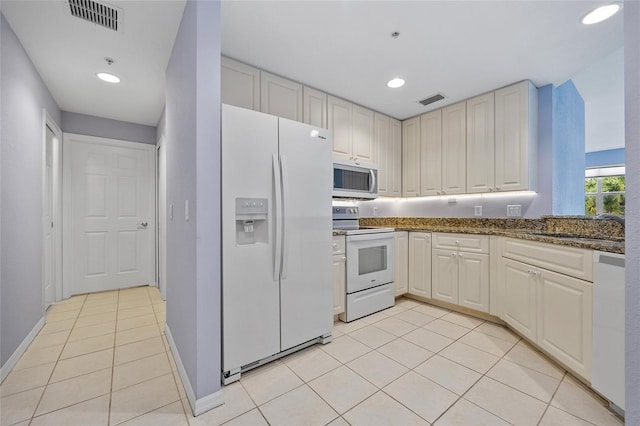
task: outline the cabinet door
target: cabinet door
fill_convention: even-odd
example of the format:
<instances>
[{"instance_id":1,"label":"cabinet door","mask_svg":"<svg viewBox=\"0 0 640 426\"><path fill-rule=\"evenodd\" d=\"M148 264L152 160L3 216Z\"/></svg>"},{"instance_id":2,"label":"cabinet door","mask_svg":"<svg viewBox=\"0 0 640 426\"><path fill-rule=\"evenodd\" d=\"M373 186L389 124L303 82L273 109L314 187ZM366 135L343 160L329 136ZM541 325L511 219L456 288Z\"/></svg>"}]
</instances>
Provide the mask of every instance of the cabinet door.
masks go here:
<instances>
[{"instance_id":1,"label":"cabinet door","mask_svg":"<svg viewBox=\"0 0 640 426\"><path fill-rule=\"evenodd\" d=\"M505 258L503 258L501 269L503 286L502 303L502 319L520 333L532 341L537 342L537 326L536 279L532 272L532 267L528 265Z\"/></svg>"},{"instance_id":2,"label":"cabinet door","mask_svg":"<svg viewBox=\"0 0 640 426\"><path fill-rule=\"evenodd\" d=\"M467 193L489 192L494 190L494 92L468 100L466 104L467 114L467 142Z\"/></svg>"},{"instance_id":3,"label":"cabinet door","mask_svg":"<svg viewBox=\"0 0 640 426\"><path fill-rule=\"evenodd\" d=\"M409 286L408 293L427 298L431 298L431 238L430 233L416 232L409 232Z\"/></svg>"},{"instance_id":4,"label":"cabinet door","mask_svg":"<svg viewBox=\"0 0 640 426\"><path fill-rule=\"evenodd\" d=\"M591 283L542 269L538 269L539 273L538 326L538 345L587 380L591 380L592 336L593 284Z\"/></svg>"},{"instance_id":5,"label":"cabinet door","mask_svg":"<svg viewBox=\"0 0 640 426\"><path fill-rule=\"evenodd\" d=\"M437 299L456 304L458 303L458 266L457 253L453 251L433 249L432 252L432 298Z\"/></svg>"},{"instance_id":6,"label":"cabinet door","mask_svg":"<svg viewBox=\"0 0 640 426\"><path fill-rule=\"evenodd\" d=\"M352 128L352 104L339 98L328 96L327 102L328 106L328 127L332 136L332 150L335 157L347 160L352 160L351 148Z\"/></svg>"},{"instance_id":7,"label":"cabinet door","mask_svg":"<svg viewBox=\"0 0 640 426\"><path fill-rule=\"evenodd\" d=\"M390 196L391 192L389 186L392 177L393 167L392 149L390 137L390 118L379 113L375 113L374 118L375 123L374 134L375 144L379 152L377 156L378 160L378 194L382 196Z\"/></svg>"},{"instance_id":8,"label":"cabinet door","mask_svg":"<svg viewBox=\"0 0 640 426\"><path fill-rule=\"evenodd\" d=\"M442 110L437 110L420 116L420 194L424 196L433 195L440 195L442 190Z\"/></svg>"},{"instance_id":9,"label":"cabinet door","mask_svg":"<svg viewBox=\"0 0 640 426\"><path fill-rule=\"evenodd\" d=\"M495 91L495 190L502 191L536 189L537 179L537 90L528 80L520 83Z\"/></svg>"},{"instance_id":10,"label":"cabinet door","mask_svg":"<svg viewBox=\"0 0 640 426\"><path fill-rule=\"evenodd\" d=\"M304 123L321 128L327 128L327 95L324 93L308 87L303 87L303 119Z\"/></svg>"},{"instance_id":11,"label":"cabinet door","mask_svg":"<svg viewBox=\"0 0 640 426\"><path fill-rule=\"evenodd\" d=\"M489 312L489 298L490 294L489 289L489 272L490 268L488 255L483 254L460 252L458 256L458 304L473 309L484 312Z\"/></svg>"},{"instance_id":12,"label":"cabinet door","mask_svg":"<svg viewBox=\"0 0 640 426\"><path fill-rule=\"evenodd\" d=\"M466 103L462 102L442 109L442 191L444 195L466 193Z\"/></svg>"},{"instance_id":13,"label":"cabinet door","mask_svg":"<svg viewBox=\"0 0 640 426\"><path fill-rule=\"evenodd\" d=\"M355 161L363 161L376 163L377 159L377 150L374 145L374 112L353 104L352 111L352 154Z\"/></svg>"},{"instance_id":14,"label":"cabinet door","mask_svg":"<svg viewBox=\"0 0 640 426\"><path fill-rule=\"evenodd\" d=\"M395 293L396 297L404 294L408 292L408 264L409 260L408 247L408 232L404 231L395 232Z\"/></svg>"},{"instance_id":15,"label":"cabinet door","mask_svg":"<svg viewBox=\"0 0 640 426\"><path fill-rule=\"evenodd\" d=\"M400 121L394 119L390 119L390 146L387 152L390 158L388 165L389 172L388 195L395 197L402 197L402 125Z\"/></svg>"},{"instance_id":16,"label":"cabinet door","mask_svg":"<svg viewBox=\"0 0 640 426\"><path fill-rule=\"evenodd\" d=\"M403 153L402 164L402 195L405 197L420 195L420 117L413 118L402 122L402 149Z\"/></svg>"},{"instance_id":17,"label":"cabinet door","mask_svg":"<svg viewBox=\"0 0 640 426\"><path fill-rule=\"evenodd\" d=\"M293 120L302 122L302 112L303 94L302 85L272 74L262 71L261 74L261 111L265 113Z\"/></svg>"},{"instance_id":18,"label":"cabinet door","mask_svg":"<svg viewBox=\"0 0 640 426\"><path fill-rule=\"evenodd\" d=\"M235 61L225 57L221 57L221 103L227 104L257 111L260 111L260 70L242 63Z\"/></svg>"},{"instance_id":19,"label":"cabinet door","mask_svg":"<svg viewBox=\"0 0 640 426\"><path fill-rule=\"evenodd\" d=\"M346 277L345 272L345 263L346 257L343 255L334 255L332 263L333 279L333 314L336 315L345 312L345 304L346 292L345 281Z\"/></svg>"}]
</instances>

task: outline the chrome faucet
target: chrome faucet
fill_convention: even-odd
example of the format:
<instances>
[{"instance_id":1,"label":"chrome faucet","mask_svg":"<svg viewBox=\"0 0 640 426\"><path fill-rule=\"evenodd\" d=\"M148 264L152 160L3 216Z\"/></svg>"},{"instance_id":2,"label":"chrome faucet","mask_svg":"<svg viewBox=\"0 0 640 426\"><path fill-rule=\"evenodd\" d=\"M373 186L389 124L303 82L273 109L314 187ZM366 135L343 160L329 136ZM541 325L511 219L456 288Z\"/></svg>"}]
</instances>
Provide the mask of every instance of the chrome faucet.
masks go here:
<instances>
[{"instance_id":1,"label":"chrome faucet","mask_svg":"<svg viewBox=\"0 0 640 426\"><path fill-rule=\"evenodd\" d=\"M594 217L597 219L608 219L613 220L619 223L623 226L624 229L625 225L625 218L614 214L607 213L603 213L596 216Z\"/></svg>"}]
</instances>

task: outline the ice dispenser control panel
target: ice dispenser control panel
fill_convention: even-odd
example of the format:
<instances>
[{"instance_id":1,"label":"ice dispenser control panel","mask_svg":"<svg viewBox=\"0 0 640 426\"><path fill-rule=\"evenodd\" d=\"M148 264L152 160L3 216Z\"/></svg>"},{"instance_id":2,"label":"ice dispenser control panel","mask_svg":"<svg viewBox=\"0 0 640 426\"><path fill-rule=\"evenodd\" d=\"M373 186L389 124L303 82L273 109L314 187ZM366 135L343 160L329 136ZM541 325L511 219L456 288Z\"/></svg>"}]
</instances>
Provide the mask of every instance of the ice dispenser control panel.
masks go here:
<instances>
[{"instance_id":1,"label":"ice dispenser control panel","mask_svg":"<svg viewBox=\"0 0 640 426\"><path fill-rule=\"evenodd\" d=\"M265 198L236 198L236 243L239 245L248 245L261 243L268 244L268 200Z\"/></svg>"}]
</instances>

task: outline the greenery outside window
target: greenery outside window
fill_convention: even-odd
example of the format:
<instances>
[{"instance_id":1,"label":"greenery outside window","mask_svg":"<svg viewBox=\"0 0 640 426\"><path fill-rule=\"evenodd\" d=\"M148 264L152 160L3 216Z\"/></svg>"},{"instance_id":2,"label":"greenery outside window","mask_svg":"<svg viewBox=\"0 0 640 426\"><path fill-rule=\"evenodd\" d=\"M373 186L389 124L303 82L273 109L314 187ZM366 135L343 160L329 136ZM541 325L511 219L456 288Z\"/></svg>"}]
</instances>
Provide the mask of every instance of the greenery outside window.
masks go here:
<instances>
[{"instance_id":1,"label":"greenery outside window","mask_svg":"<svg viewBox=\"0 0 640 426\"><path fill-rule=\"evenodd\" d=\"M609 213L623 216L625 211L625 167L606 167L608 168L590 169L586 169L585 190L585 214L593 216L604 213Z\"/></svg>"}]
</instances>

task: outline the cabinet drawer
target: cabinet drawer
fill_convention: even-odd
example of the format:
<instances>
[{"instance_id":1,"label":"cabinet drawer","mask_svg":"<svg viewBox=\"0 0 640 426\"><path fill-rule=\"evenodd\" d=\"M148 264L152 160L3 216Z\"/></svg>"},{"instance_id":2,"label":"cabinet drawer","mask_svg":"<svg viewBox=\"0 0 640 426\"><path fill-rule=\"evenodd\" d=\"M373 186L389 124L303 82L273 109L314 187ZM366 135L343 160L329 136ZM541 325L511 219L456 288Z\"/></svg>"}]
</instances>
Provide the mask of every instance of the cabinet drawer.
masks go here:
<instances>
[{"instance_id":1,"label":"cabinet drawer","mask_svg":"<svg viewBox=\"0 0 640 426\"><path fill-rule=\"evenodd\" d=\"M332 253L333 255L344 254L345 252L345 236L333 236L332 247Z\"/></svg>"},{"instance_id":2,"label":"cabinet drawer","mask_svg":"<svg viewBox=\"0 0 640 426\"><path fill-rule=\"evenodd\" d=\"M489 236L483 235L457 234L449 233L433 233L433 248L449 250L456 250L479 253L489 253Z\"/></svg>"},{"instance_id":3,"label":"cabinet drawer","mask_svg":"<svg viewBox=\"0 0 640 426\"><path fill-rule=\"evenodd\" d=\"M509 238L505 238L503 256L512 259L549 270L591 282L593 281L593 259L591 250L567 246L561 246L545 243Z\"/></svg>"}]
</instances>

